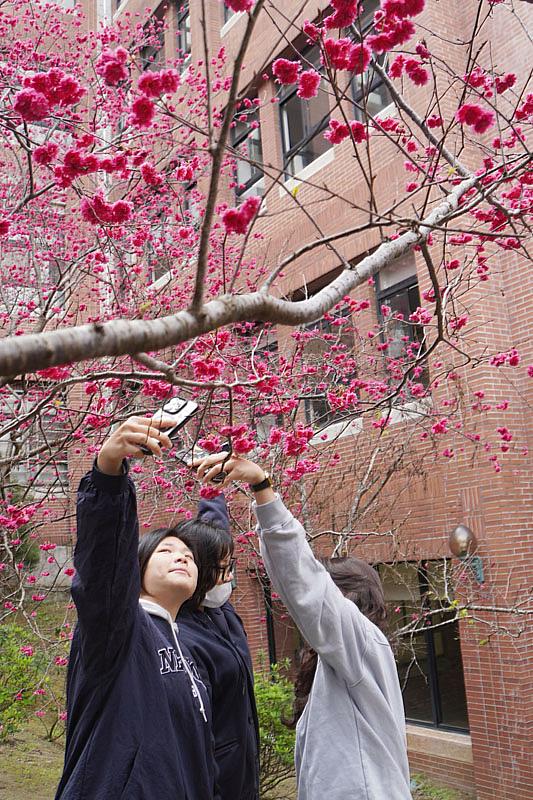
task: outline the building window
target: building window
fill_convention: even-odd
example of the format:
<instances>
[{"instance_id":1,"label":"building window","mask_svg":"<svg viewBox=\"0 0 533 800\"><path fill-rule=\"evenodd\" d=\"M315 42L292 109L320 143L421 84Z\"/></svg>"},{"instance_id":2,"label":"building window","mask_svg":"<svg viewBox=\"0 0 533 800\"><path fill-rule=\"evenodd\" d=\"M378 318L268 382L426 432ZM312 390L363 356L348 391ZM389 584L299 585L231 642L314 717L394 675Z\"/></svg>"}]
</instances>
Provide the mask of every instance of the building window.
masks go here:
<instances>
[{"instance_id":1,"label":"building window","mask_svg":"<svg viewBox=\"0 0 533 800\"><path fill-rule=\"evenodd\" d=\"M167 218L165 212L160 212L153 221L151 232L151 239L146 241L144 246L145 252L145 259L147 267L147 275L148 283L154 283L168 273L172 266L173 260L171 254L172 242L172 232Z\"/></svg>"},{"instance_id":2,"label":"building window","mask_svg":"<svg viewBox=\"0 0 533 800\"><path fill-rule=\"evenodd\" d=\"M197 229L200 227L202 216L203 197L198 190L196 181L192 181L184 184L184 189L183 194L179 200L182 216L187 224L191 225Z\"/></svg>"},{"instance_id":3,"label":"building window","mask_svg":"<svg viewBox=\"0 0 533 800\"><path fill-rule=\"evenodd\" d=\"M361 121L365 121L367 117L374 117L378 114L392 102L389 91L371 64L363 74L353 75L350 82L354 107L354 117ZM364 10L348 34L358 41L361 34L365 35L369 33L373 24L374 13L380 6L379 0L371 0L365 3ZM388 61L388 53L373 56L381 67L386 68Z\"/></svg>"},{"instance_id":4,"label":"building window","mask_svg":"<svg viewBox=\"0 0 533 800\"><path fill-rule=\"evenodd\" d=\"M192 45L190 11L189 2L178 2L177 7L176 25L177 45L179 57L183 59L183 66L187 63L190 58Z\"/></svg>"},{"instance_id":5,"label":"building window","mask_svg":"<svg viewBox=\"0 0 533 800\"><path fill-rule=\"evenodd\" d=\"M469 727L458 622L454 619L455 612L438 611L439 607L450 604L445 589L445 577L451 568L448 560L417 563L383 564L378 567L386 598L391 635L408 625L412 625L414 620L420 619L420 628L416 628L414 633L396 634L396 660L407 720L414 723L453 730L468 731ZM426 611L436 611L430 618L432 626L424 625L423 616ZM448 574L447 586L451 582Z\"/></svg>"},{"instance_id":6,"label":"building window","mask_svg":"<svg viewBox=\"0 0 533 800\"><path fill-rule=\"evenodd\" d=\"M327 91L321 86L316 97L309 100L300 99L297 95L297 85L282 86L280 97L280 113L285 170L287 177L294 176L328 150L332 145L323 135L323 131L327 128L330 115L330 103ZM302 58L305 67L322 71L319 46L315 46L302 51Z\"/></svg>"},{"instance_id":7,"label":"building window","mask_svg":"<svg viewBox=\"0 0 533 800\"><path fill-rule=\"evenodd\" d=\"M264 376L277 375L279 371L279 353L276 329L270 325L261 322L249 323L239 323L233 329L241 344L242 348L249 360L250 374L258 378ZM255 430L257 442L266 442L273 427L283 427L283 417L276 400L275 396L261 397L257 396L250 400L249 409L251 426Z\"/></svg>"},{"instance_id":8,"label":"building window","mask_svg":"<svg viewBox=\"0 0 533 800\"><path fill-rule=\"evenodd\" d=\"M333 309L316 322L308 323L300 328L302 353L306 365L316 371L305 378L306 382L303 397L305 418L308 425L321 429L341 420L353 417L356 413L353 407L346 409L341 402L335 403L336 397L340 400L346 388L356 377L357 371L353 354L355 346L355 335L350 311L345 305ZM294 301L302 300L313 296L342 272L342 267L331 271L292 295Z\"/></svg>"},{"instance_id":9,"label":"building window","mask_svg":"<svg viewBox=\"0 0 533 800\"><path fill-rule=\"evenodd\" d=\"M415 264L412 254L408 254L381 270L376 277L376 295L378 318L382 326L382 341L388 344L385 354L390 371L405 366L424 351L424 329L422 325L410 322L409 318L421 304ZM426 366L416 380L427 386L429 378Z\"/></svg>"},{"instance_id":10,"label":"building window","mask_svg":"<svg viewBox=\"0 0 533 800\"><path fill-rule=\"evenodd\" d=\"M10 432L0 437L1 450L5 457L15 459L8 478L11 483L30 487L37 490L56 490L63 491L68 488L68 461L63 441L69 434L69 420L65 395L56 395L39 413ZM36 401L32 390L16 389L12 394L2 397L2 421L6 424L22 419L31 412Z\"/></svg>"},{"instance_id":11,"label":"building window","mask_svg":"<svg viewBox=\"0 0 533 800\"><path fill-rule=\"evenodd\" d=\"M223 23L225 24L238 12L236 12L227 6L228 5L223 4Z\"/></svg>"},{"instance_id":12,"label":"building window","mask_svg":"<svg viewBox=\"0 0 533 800\"><path fill-rule=\"evenodd\" d=\"M236 156L235 173L235 192L238 200L241 201L252 195L263 196L265 189L263 172L261 168L262 160L262 152L261 131L259 123L259 110L256 108L243 114L239 114L231 133L232 146L242 157Z\"/></svg>"},{"instance_id":13,"label":"building window","mask_svg":"<svg viewBox=\"0 0 533 800\"><path fill-rule=\"evenodd\" d=\"M353 352L355 341L351 316L348 308L332 311L316 322L304 326L304 331L313 333L313 337L307 341L304 347L305 362L314 361L320 369L311 389L311 396L304 398L305 422L315 428L323 428L354 415L354 411L335 407L333 398L328 398L328 394L335 396L341 396L344 390L356 376L355 364L350 356L337 366L332 363L336 360L328 358L333 346L337 354L348 354Z\"/></svg>"},{"instance_id":14,"label":"building window","mask_svg":"<svg viewBox=\"0 0 533 800\"><path fill-rule=\"evenodd\" d=\"M139 52L142 70L150 70L157 71L163 68L165 61L165 46L164 11L162 4L153 15L144 28L144 36L145 44L139 48Z\"/></svg>"}]
</instances>

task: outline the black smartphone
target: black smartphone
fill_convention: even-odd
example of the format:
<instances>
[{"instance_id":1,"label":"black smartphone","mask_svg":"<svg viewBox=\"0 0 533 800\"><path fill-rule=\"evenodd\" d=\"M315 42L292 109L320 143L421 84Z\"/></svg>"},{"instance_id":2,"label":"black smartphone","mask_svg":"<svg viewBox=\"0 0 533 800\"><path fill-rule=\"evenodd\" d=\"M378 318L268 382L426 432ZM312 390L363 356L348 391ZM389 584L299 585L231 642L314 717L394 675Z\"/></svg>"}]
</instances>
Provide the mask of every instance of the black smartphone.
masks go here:
<instances>
[{"instance_id":1,"label":"black smartphone","mask_svg":"<svg viewBox=\"0 0 533 800\"><path fill-rule=\"evenodd\" d=\"M175 396L164 403L165 404L152 415L155 419L163 417L174 421L174 425L169 428L163 428L161 429L171 440L176 439L180 430L197 412L199 407L196 402ZM152 450L141 444L140 449L147 455L152 455Z\"/></svg>"},{"instance_id":2,"label":"black smartphone","mask_svg":"<svg viewBox=\"0 0 533 800\"><path fill-rule=\"evenodd\" d=\"M192 465L194 461L200 460L212 454L195 445L194 447L177 451L175 455L177 459L190 468L195 469ZM224 472L219 472L211 481L211 483L222 483L226 476ZM229 453L230 449L229 444L225 444L221 447L219 452L225 452Z\"/></svg>"}]
</instances>

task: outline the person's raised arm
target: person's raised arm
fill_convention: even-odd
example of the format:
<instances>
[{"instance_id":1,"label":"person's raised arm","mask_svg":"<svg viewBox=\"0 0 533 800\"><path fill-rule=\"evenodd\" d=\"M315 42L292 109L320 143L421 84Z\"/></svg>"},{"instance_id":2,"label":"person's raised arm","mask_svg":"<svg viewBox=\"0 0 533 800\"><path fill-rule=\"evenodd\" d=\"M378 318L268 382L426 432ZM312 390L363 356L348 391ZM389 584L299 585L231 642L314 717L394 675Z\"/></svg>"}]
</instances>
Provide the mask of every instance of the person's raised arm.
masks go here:
<instances>
[{"instance_id":1,"label":"person's raised arm","mask_svg":"<svg viewBox=\"0 0 533 800\"><path fill-rule=\"evenodd\" d=\"M355 683L362 677L363 663L370 623L361 613L354 603L344 597L323 566L313 555L302 526L285 507L281 500L267 480L265 471L258 465L248 460L232 456L223 463L227 476L221 486L227 486L233 481L241 481L249 484L255 495L255 511L258 521L261 544L261 552L269 577L308 644L349 683ZM205 481L209 481L219 470L220 457L212 456L202 461L197 474Z\"/></svg>"},{"instance_id":2,"label":"person's raised arm","mask_svg":"<svg viewBox=\"0 0 533 800\"><path fill-rule=\"evenodd\" d=\"M145 446L154 454L161 455L161 446L171 446L168 437L158 428L166 425L147 418L133 417L118 427L102 446L92 470L81 480L77 502L77 539L74 556L76 572L72 585L72 595L77 608L81 657L86 671L103 676L115 667L130 641L137 611L140 583L137 552L138 544L138 521L134 484L128 476L127 457L143 455L140 445Z\"/></svg>"}]
</instances>

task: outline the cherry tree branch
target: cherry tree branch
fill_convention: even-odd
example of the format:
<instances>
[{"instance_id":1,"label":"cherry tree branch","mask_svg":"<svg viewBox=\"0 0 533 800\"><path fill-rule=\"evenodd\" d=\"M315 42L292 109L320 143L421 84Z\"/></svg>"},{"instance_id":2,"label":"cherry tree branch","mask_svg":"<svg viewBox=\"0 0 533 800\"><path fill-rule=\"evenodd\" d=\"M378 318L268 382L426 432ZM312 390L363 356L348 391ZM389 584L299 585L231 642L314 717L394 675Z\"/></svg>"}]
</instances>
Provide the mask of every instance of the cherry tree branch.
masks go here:
<instances>
[{"instance_id":1,"label":"cherry tree branch","mask_svg":"<svg viewBox=\"0 0 533 800\"><path fill-rule=\"evenodd\" d=\"M377 250L349 270L345 270L327 286L311 298L298 302L285 301L260 292L237 295L222 295L204 305L198 313L188 310L154 320L115 320L105 323L97 323L44 333L19 336L0 341L0 376L14 376L52 366L79 362L87 359L152 351L180 343L230 323L254 320L294 326L319 319L348 293L396 259L408 252L415 245L425 240L433 226L442 224L457 210L460 200L477 182L477 176L461 182L415 229L406 232L393 241L381 243Z\"/></svg>"}]
</instances>

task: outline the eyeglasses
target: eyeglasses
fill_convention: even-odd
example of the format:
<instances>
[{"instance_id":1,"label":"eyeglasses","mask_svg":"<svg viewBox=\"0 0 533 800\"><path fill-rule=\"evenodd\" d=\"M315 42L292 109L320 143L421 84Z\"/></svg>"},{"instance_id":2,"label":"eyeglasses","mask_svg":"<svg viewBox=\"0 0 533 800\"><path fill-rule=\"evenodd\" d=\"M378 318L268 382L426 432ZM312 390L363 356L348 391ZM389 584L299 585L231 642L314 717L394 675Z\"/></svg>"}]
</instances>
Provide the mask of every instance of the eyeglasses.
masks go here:
<instances>
[{"instance_id":1,"label":"eyeglasses","mask_svg":"<svg viewBox=\"0 0 533 800\"><path fill-rule=\"evenodd\" d=\"M230 575L233 573L236 565L236 558L231 558L228 564L220 567L219 572L220 577L224 580L228 580Z\"/></svg>"}]
</instances>

